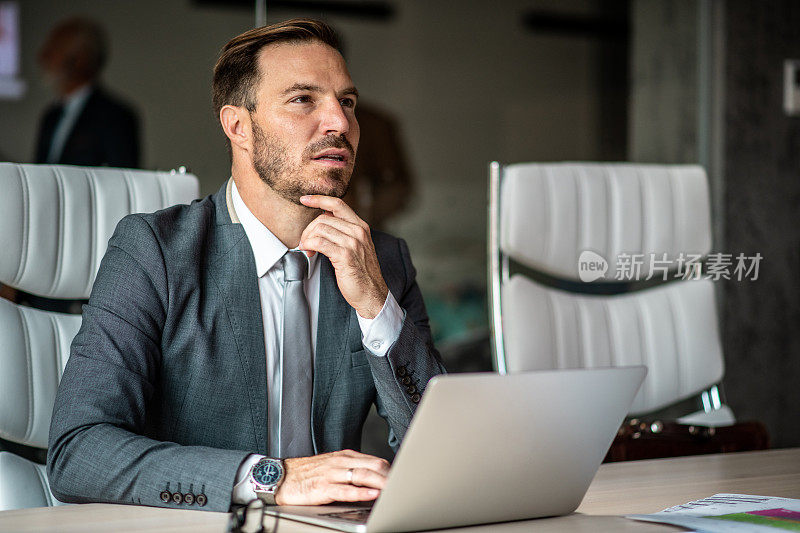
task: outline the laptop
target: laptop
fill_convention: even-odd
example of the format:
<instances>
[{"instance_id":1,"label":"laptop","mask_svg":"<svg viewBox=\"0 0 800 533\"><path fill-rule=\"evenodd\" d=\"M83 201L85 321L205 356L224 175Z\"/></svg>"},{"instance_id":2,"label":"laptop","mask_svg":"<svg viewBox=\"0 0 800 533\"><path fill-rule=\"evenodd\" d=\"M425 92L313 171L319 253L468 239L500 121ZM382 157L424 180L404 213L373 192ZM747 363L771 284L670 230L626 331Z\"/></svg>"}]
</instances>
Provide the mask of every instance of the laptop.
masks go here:
<instances>
[{"instance_id":1,"label":"laptop","mask_svg":"<svg viewBox=\"0 0 800 533\"><path fill-rule=\"evenodd\" d=\"M501 375L489 373L443 375L432 378L392 465L385 488L374 503L360 505L290 506L267 507L265 514L354 533L371 533L413 531L527 519L568 514L578 507L647 373L645 366L545 371Z\"/></svg>"}]
</instances>

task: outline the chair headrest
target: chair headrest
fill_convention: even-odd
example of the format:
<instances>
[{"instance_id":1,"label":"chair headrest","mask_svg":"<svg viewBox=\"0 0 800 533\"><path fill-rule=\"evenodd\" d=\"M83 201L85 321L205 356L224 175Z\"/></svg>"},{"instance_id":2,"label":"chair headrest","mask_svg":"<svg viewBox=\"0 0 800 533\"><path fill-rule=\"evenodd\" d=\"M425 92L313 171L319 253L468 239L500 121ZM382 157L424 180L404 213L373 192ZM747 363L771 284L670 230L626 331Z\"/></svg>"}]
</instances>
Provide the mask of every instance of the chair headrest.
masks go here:
<instances>
[{"instance_id":1,"label":"chair headrest","mask_svg":"<svg viewBox=\"0 0 800 533\"><path fill-rule=\"evenodd\" d=\"M504 167L500 189L500 249L506 254L526 266L563 279L578 280L580 254L586 250L602 257L609 264L603 280L613 280L619 263L636 254L644 256L640 280L649 274L651 253L659 260L667 253L667 260L674 262L681 253L707 255L712 249L709 190L705 172L702 167L694 165L660 165L581 163L523 163Z\"/></svg>"},{"instance_id":2,"label":"chair headrest","mask_svg":"<svg viewBox=\"0 0 800 533\"><path fill-rule=\"evenodd\" d=\"M94 167L0 163L0 249L0 282L40 296L56 298L75 299L88 297L108 241L120 219L131 213L155 211L178 203L188 203L199 196L198 180L194 175L188 174Z\"/></svg>"}]
</instances>

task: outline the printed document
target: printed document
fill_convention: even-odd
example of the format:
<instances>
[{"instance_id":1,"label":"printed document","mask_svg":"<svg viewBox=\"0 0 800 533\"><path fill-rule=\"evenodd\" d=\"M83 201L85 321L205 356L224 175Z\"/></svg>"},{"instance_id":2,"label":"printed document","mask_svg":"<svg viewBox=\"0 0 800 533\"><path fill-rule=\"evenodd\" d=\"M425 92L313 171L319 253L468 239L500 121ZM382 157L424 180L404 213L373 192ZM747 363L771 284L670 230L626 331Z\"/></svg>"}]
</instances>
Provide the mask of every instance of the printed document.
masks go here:
<instances>
[{"instance_id":1,"label":"printed document","mask_svg":"<svg viewBox=\"0 0 800 533\"><path fill-rule=\"evenodd\" d=\"M654 514L642 515L627 515L630 519L670 524L680 526L704 533L768 532L775 533L782 531L800 532L800 500L765 496L735 494L717 494L710 497L669 508Z\"/></svg>"}]
</instances>

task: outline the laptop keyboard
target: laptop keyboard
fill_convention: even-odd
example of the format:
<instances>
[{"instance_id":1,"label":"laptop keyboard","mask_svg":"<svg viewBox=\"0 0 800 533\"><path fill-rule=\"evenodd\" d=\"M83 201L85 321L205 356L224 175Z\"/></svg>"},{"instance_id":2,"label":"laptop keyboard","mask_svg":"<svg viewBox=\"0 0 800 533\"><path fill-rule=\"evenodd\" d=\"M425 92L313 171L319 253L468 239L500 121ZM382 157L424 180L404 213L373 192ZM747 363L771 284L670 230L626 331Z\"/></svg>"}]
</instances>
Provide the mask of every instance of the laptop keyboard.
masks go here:
<instances>
[{"instance_id":1,"label":"laptop keyboard","mask_svg":"<svg viewBox=\"0 0 800 533\"><path fill-rule=\"evenodd\" d=\"M318 516L323 517L339 519L358 523L362 523L366 521L370 513L371 509L357 509L353 510L323 513L319 513Z\"/></svg>"}]
</instances>

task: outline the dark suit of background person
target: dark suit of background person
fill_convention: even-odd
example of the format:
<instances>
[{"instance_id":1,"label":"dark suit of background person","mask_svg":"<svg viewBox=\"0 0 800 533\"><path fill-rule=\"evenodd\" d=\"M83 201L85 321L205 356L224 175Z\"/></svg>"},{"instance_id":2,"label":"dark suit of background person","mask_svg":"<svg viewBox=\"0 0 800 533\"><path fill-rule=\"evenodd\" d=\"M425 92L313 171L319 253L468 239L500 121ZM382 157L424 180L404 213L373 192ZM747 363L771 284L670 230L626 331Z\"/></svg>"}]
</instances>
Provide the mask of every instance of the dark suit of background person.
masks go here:
<instances>
[{"instance_id":1,"label":"dark suit of background person","mask_svg":"<svg viewBox=\"0 0 800 533\"><path fill-rule=\"evenodd\" d=\"M51 105L45 112L40 123L36 146L35 163L61 164L85 166L105 166L125 168L136 168L140 167L139 128L136 112L128 105L109 94L103 88L95 86L91 88L85 103L66 138L62 148L53 159L48 158L56 128L62 116L63 106L59 104Z\"/></svg>"}]
</instances>

